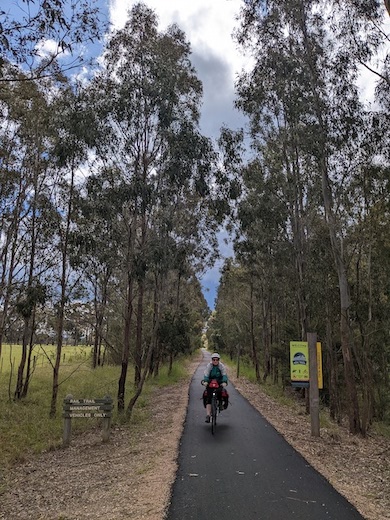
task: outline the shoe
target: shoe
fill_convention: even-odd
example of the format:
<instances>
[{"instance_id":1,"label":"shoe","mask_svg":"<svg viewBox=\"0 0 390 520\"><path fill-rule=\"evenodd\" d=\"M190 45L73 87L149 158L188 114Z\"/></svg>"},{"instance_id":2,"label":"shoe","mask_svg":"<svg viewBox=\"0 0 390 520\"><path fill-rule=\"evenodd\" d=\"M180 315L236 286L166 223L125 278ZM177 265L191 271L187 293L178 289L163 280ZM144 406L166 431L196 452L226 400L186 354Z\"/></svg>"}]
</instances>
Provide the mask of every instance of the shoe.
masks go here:
<instances>
[{"instance_id":1,"label":"shoe","mask_svg":"<svg viewBox=\"0 0 390 520\"><path fill-rule=\"evenodd\" d=\"M206 423L210 423L210 417L211 416L207 415L205 421Z\"/></svg>"}]
</instances>

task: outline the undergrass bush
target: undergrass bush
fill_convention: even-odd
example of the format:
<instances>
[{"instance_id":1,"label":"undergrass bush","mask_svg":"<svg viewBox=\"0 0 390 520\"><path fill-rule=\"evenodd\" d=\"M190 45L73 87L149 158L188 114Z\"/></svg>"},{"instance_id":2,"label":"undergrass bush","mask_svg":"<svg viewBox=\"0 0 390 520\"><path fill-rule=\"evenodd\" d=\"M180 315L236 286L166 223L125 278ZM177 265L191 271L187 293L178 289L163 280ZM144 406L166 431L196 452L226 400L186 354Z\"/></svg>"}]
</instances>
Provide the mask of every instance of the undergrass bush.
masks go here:
<instances>
[{"instance_id":1,"label":"undergrass bush","mask_svg":"<svg viewBox=\"0 0 390 520\"><path fill-rule=\"evenodd\" d=\"M240 377L244 377L253 383L256 383L256 374L254 368L245 365L241 367L240 368Z\"/></svg>"},{"instance_id":2,"label":"undergrass bush","mask_svg":"<svg viewBox=\"0 0 390 520\"><path fill-rule=\"evenodd\" d=\"M159 386L162 387L171 385L172 383L176 383L180 381L186 375L186 371L185 367L182 362L176 360L173 364L172 369L170 373L168 373L169 368L168 365L164 365L159 371L158 377L153 378L153 382Z\"/></svg>"},{"instance_id":3,"label":"undergrass bush","mask_svg":"<svg viewBox=\"0 0 390 520\"><path fill-rule=\"evenodd\" d=\"M252 383L258 384L260 389L266 394L275 400L279 404L284 405L296 410L296 414L306 414L305 407L305 403L304 399L297 400L293 393L288 392L280 385L274 384L269 378L265 384L262 380L259 384L256 380L256 375L254 367L249 362L241 361L240 366L240 377L246 378ZM329 415L329 410L323 407L320 411L320 427L331 431L336 429L336 425ZM370 427L371 431L386 438L390 438L390 425L385 421L379 422L374 422ZM237 369L236 361L224 356L223 361L228 368L228 372L235 374Z\"/></svg>"}]
</instances>

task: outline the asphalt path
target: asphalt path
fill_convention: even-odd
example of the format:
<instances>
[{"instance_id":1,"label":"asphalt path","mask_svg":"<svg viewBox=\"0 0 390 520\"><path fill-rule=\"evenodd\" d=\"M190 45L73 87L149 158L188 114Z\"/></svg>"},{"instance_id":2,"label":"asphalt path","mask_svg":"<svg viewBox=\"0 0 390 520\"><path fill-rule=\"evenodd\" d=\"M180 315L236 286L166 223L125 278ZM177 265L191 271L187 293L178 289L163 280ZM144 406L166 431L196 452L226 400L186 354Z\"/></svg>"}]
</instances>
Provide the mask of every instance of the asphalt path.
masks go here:
<instances>
[{"instance_id":1,"label":"asphalt path","mask_svg":"<svg viewBox=\"0 0 390 520\"><path fill-rule=\"evenodd\" d=\"M201 383L204 369L211 355L205 352L204 358L194 375L189 388L189 401L178 460L179 466L174 485L167 520L211 520L315 520L364 520L355 508L344 498L299 454L283 438L233 386L229 383L230 405L218 416L215 436L211 432L211 424L204 423L206 414L201 398L203 390Z\"/></svg>"}]
</instances>

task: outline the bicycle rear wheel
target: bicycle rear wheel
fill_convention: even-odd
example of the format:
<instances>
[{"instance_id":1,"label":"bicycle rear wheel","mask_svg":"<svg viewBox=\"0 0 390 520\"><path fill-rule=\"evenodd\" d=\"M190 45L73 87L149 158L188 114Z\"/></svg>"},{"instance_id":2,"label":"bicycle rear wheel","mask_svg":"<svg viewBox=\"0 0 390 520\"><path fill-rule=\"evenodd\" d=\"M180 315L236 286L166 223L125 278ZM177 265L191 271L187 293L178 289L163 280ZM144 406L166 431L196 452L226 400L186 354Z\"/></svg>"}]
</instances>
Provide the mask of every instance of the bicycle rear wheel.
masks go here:
<instances>
[{"instance_id":1,"label":"bicycle rear wheel","mask_svg":"<svg viewBox=\"0 0 390 520\"><path fill-rule=\"evenodd\" d=\"M211 425L212 433L213 435L216 431L217 419L217 400L216 395L213 395L211 402Z\"/></svg>"}]
</instances>

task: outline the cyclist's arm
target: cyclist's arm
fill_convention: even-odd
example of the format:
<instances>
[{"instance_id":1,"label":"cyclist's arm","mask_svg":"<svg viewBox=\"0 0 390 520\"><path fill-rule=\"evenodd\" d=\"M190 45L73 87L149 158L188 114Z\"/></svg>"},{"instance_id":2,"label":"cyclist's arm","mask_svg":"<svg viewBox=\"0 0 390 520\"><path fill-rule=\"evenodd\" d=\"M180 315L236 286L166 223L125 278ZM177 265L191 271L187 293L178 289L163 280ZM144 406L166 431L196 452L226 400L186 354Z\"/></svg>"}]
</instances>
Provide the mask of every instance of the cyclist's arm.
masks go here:
<instances>
[{"instance_id":1,"label":"cyclist's arm","mask_svg":"<svg viewBox=\"0 0 390 520\"><path fill-rule=\"evenodd\" d=\"M226 367L221 363L222 366L220 368L222 377L221 379L221 383L225 383L228 384L228 378L227 374Z\"/></svg>"},{"instance_id":2,"label":"cyclist's arm","mask_svg":"<svg viewBox=\"0 0 390 520\"><path fill-rule=\"evenodd\" d=\"M203 380L207 382L210 382L210 373L212 368L211 364L208 364L206 368L204 373Z\"/></svg>"}]
</instances>

